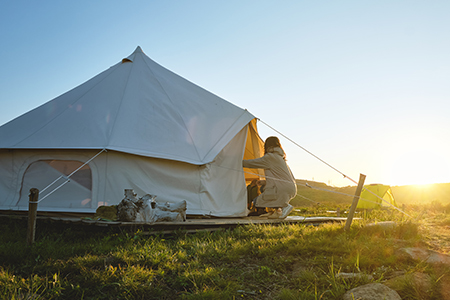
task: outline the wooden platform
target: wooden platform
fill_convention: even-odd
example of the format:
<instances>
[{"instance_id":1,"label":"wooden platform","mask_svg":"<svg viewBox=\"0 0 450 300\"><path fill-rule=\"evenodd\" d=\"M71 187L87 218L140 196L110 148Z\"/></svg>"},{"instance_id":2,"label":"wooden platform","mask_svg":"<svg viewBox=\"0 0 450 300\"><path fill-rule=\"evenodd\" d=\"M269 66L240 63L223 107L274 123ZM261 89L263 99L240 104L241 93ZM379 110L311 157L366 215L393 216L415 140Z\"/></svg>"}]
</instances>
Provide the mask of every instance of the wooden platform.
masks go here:
<instances>
[{"instance_id":1,"label":"wooden platform","mask_svg":"<svg viewBox=\"0 0 450 300\"><path fill-rule=\"evenodd\" d=\"M255 216L251 217L231 218L189 218L184 222L159 222L155 223L133 222L108 221L102 220L94 220L89 218L71 217L66 216L62 217L54 216L38 216L37 221L48 221L67 224L80 225L92 227L106 227L110 228L135 230L139 229L148 234L164 234L180 230L184 230L190 232L223 230L229 228L234 228L238 226L254 224L266 224L270 225L291 224L304 224L316 226L323 223L340 222L345 222L347 218L341 217L315 217L289 216L284 219L271 219ZM25 219L28 217L24 214L17 215L10 215L0 214L0 217L5 217L19 219Z\"/></svg>"},{"instance_id":2,"label":"wooden platform","mask_svg":"<svg viewBox=\"0 0 450 300\"><path fill-rule=\"evenodd\" d=\"M347 218L329 217L313 217L289 216L285 219L272 219L257 217L227 218L195 218L191 219L189 218L184 222L161 222L150 224L151 223L135 222L113 222L98 220L77 219L59 218L52 217L51 219L57 221L76 223L87 225L106 227L135 228L139 227L146 231L151 230L159 231L190 230L208 229L211 230L215 228L233 228L239 226L253 224L268 224L272 225L287 224L301 224L318 225L322 223L335 222L345 222Z\"/></svg>"}]
</instances>

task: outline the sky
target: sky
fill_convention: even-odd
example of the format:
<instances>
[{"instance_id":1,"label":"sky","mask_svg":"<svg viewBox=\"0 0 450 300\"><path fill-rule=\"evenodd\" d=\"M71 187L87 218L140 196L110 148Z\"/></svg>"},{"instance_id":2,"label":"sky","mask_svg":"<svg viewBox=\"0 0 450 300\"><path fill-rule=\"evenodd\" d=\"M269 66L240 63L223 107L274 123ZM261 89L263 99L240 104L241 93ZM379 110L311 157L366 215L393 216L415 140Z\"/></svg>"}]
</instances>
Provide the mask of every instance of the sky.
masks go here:
<instances>
[{"instance_id":1,"label":"sky","mask_svg":"<svg viewBox=\"0 0 450 300\"><path fill-rule=\"evenodd\" d=\"M302 1L199 1L16 1L0 1L0 56L2 60L0 71L0 125L5 123L79 85L128 56L139 46L152 59L170 70L234 104L249 111L260 120L258 126L261 137L279 136L295 178L324 182L333 186L355 185L346 176L358 182L360 174L366 175L366 184L379 183L391 185L424 184L450 182L450 17L450 1L360 1Z\"/></svg>"}]
</instances>

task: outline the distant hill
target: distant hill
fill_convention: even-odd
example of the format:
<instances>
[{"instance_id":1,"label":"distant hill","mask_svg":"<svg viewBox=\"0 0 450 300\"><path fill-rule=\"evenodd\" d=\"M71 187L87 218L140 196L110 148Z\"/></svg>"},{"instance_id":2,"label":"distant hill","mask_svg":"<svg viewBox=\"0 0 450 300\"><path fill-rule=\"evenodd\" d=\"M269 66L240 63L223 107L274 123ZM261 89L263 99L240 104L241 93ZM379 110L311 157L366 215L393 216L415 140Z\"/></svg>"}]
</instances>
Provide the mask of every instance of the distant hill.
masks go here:
<instances>
[{"instance_id":1,"label":"distant hill","mask_svg":"<svg viewBox=\"0 0 450 300\"><path fill-rule=\"evenodd\" d=\"M346 205L346 204L350 205L356 190L356 186L338 187L333 187L321 182L310 181L298 179L296 180L298 189L297 196L290 202L295 206L310 206L315 205L318 203L332 203ZM450 183L438 183L440 184L420 185L391 186L391 189L397 204L425 204L435 202L439 202L444 205L450 204Z\"/></svg>"},{"instance_id":2,"label":"distant hill","mask_svg":"<svg viewBox=\"0 0 450 300\"><path fill-rule=\"evenodd\" d=\"M344 187L340 188L329 186L327 184L320 182L301 180L296 180L297 184L297 196L291 201L292 205L297 206L308 206L315 205L318 203L325 203L330 202L340 204L351 204L354 194L356 190L356 186L352 187ZM343 194L348 194L348 196Z\"/></svg>"}]
</instances>

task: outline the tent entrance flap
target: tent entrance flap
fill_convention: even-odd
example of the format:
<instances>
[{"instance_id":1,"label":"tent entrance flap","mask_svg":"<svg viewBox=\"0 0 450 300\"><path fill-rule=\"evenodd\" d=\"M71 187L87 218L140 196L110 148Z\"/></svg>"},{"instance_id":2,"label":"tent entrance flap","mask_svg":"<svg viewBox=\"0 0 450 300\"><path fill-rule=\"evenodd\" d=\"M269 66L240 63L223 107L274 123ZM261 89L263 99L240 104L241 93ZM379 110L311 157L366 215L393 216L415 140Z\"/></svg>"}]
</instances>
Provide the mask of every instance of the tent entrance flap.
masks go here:
<instances>
[{"instance_id":1,"label":"tent entrance flap","mask_svg":"<svg viewBox=\"0 0 450 300\"><path fill-rule=\"evenodd\" d=\"M258 120L255 118L248 124L248 128L247 137L244 155L243 159L247 160L248 159L253 159L261 157L264 153L264 143L258 134L256 122ZM264 177L264 174L262 170L258 169L257 174L253 174L257 171L254 169L250 169L244 168L246 182L250 182L254 179L259 179Z\"/></svg>"},{"instance_id":2,"label":"tent entrance flap","mask_svg":"<svg viewBox=\"0 0 450 300\"><path fill-rule=\"evenodd\" d=\"M26 170L23 179L21 188L20 197L17 203L17 207L28 207L28 191L32 188L36 188L40 190L44 189L50 183L56 181L51 187L40 196L44 196L63 183L64 181L69 180L66 184L47 197L40 205L40 207L51 207L55 208L62 207L81 208L91 208L92 204L92 172L88 165L83 166L83 162L71 160L39 160L30 164ZM67 176L80 167L82 167L68 179Z\"/></svg>"}]
</instances>

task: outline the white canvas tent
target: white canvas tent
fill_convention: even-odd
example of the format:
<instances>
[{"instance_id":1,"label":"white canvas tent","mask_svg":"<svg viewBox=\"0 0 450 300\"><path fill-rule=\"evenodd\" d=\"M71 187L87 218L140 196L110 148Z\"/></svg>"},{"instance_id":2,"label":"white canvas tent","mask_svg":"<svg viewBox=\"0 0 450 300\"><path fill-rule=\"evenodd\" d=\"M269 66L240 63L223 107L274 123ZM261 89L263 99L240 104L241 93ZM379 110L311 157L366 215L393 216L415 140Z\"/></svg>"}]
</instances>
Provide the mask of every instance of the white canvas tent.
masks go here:
<instances>
[{"instance_id":1,"label":"white canvas tent","mask_svg":"<svg viewBox=\"0 0 450 300\"><path fill-rule=\"evenodd\" d=\"M62 185L59 189L48 195L38 206L38 211L67 212L94 212L98 206L118 204L123 197L124 189L134 189L139 196L149 193L157 196L157 200L164 201L187 200L187 214L222 216L246 216L246 195L245 182L253 175L244 175L241 160L260 156L262 143L257 133L256 120L253 115L192 83L154 62L138 47L131 55L83 84L11 121L0 127L0 210L28 210L28 196L31 186L42 190L54 181L54 185L39 194L42 198L56 187ZM78 171L67 180L67 176L81 167Z\"/></svg>"}]
</instances>

